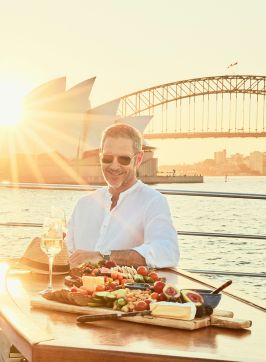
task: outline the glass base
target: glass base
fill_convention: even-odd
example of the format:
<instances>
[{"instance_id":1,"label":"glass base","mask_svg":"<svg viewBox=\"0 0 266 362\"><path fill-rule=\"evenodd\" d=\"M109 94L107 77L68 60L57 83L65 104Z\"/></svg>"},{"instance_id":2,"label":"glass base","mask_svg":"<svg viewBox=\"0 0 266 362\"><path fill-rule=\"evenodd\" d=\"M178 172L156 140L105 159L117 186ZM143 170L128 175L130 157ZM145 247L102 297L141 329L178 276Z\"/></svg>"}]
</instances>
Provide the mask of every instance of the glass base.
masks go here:
<instances>
[{"instance_id":1,"label":"glass base","mask_svg":"<svg viewBox=\"0 0 266 362\"><path fill-rule=\"evenodd\" d=\"M44 295L42 294L46 294L53 291L54 289L51 287L47 287L47 288L39 292L39 294Z\"/></svg>"}]
</instances>

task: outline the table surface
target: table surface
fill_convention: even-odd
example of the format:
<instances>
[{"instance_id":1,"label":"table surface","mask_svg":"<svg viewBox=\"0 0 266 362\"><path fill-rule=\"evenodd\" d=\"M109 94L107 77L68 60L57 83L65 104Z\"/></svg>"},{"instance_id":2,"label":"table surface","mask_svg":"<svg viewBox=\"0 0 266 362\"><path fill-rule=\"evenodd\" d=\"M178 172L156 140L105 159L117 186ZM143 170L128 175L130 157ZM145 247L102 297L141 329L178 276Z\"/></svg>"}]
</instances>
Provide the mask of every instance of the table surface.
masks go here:
<instances>
[{"instance_id":1,"label":"table surface","mask_svg":"<svg viewBox=\"0 0 266 362\"><path fill-rule=\"evenodd\" d=\"M88 324L80 325L76 323L76 314L30 308L30 300L47 286L48 276L19 271L11 271L4 276L4 265L0 265L0 270L2 274L0 278L0 325L9 339L29 361L35 362L54 361L74 362L89 361L143 362L172 361L266 361L265 345L265 329L266 323L265 312L248 304L243 303L229 295L231 287L228 287L228 292L224 292L218 309L233 311L235 318L252 320L253 324L251 328L246 330L237 330L214 327L208 327L192 331L139 324L118 320L100 321ZM176 284L181 288L206 288L205 281L202 277L200 283L192 274L183 272L159 271L160 275L166 277L168 282ZM54 276L54 287L59 288L63 287L63 276ZM208 285L215 287L215 283L207 281Z\"/></svg>"}]
</instances>

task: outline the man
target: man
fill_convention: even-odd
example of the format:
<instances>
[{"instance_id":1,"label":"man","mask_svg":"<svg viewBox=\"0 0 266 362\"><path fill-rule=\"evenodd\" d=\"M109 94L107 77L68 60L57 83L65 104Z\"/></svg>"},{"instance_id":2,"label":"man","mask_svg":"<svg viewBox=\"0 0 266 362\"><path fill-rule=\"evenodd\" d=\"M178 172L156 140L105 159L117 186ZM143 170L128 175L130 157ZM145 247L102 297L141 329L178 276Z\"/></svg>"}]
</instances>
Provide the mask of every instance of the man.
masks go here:
<instances>
[{"instance_id":1,"label":"man","mask_svg":"<svg viewBox=\"0 0 266 362\"><path fill-rule=\"evenodd\" d=\"M102 188L80 199L77 204L70 220L67 238L70 255L70 264L74 266L86 261L96 263L104 259L114 260L119 265L132 265L136 267L140 265L146 265L159 268L168 267L176 267L179 259L179 251L176 232L172 224L170 213L166 198L157 191L137 180L136 173L143 159L142 142L142 137L138 130L126 124L113 124L103 132L100 151L100 159L102 172L108 187Z\"/></svg>"}]
</instances>

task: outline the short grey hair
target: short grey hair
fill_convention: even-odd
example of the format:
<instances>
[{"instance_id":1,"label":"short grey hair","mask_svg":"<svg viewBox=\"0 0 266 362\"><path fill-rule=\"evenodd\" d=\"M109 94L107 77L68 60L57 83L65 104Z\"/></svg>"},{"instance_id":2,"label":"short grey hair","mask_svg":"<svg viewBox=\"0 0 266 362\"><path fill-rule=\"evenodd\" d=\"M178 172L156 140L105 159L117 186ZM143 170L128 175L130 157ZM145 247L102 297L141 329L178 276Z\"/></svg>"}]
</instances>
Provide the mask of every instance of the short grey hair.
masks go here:
<instances>
[{"instance_id":1,"label":"short grey hair","mask_svg":"<svg viewBox=\"0 0 266 362\"><path fill-rule=\"evenodd\" d=\"M132 140L133 142L133 149L135 153L141 151L142 149L143 142L143 138L141 132L134 127L128 124L124 123L115 123L110 126L103 131L101 141L101 149L102 151L103 147L105 141L107 137L118 138L127 138Z\"/></svg>"}]
</instances>

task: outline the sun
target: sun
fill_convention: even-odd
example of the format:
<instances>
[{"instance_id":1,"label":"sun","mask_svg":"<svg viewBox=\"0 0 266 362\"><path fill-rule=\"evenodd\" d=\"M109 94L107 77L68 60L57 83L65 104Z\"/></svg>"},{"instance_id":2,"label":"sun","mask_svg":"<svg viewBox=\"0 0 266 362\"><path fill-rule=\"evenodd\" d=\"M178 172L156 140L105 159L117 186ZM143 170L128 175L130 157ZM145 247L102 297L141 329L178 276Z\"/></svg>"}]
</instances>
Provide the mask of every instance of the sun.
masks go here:
<instances>
[{"instance_id":1,"label":"sun","mask_svg":"<svg viewBox=\"0 0 266 362\"><path fill-rule=\"evenodd\" d=\"M22 89L15 85L7 84L0 82L0 127L15 127L22 118L23 104L23 93Z\"/></svg>"}]
</instances>

